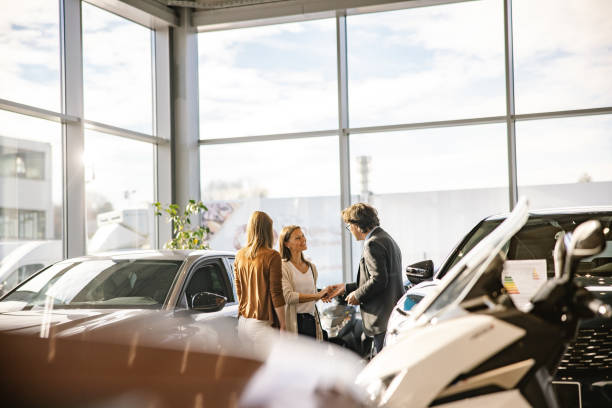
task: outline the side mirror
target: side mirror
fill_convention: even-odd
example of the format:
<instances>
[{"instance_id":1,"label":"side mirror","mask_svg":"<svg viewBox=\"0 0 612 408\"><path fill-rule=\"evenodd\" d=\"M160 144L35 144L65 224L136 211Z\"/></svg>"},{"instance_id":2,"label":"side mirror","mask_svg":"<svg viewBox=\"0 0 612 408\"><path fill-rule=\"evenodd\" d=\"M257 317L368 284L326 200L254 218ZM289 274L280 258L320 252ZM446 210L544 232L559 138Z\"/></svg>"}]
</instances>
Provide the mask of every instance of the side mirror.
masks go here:
<instances>
[{"instance_id":1,"label":"side mirror","mask_svg":"<svg viewBox=\"0 0 612 408\"><path fill-rule=\"evenodd\" d=\"M434 268L433 261L429 260L426 260L407 266L405 272L408 279L411 283L415 285L428 280L432 280L433 276L433 272Z\"/></svg>"},{"instance_id":2,"label":"side mirror","mask_svg":"<svg viewBox=\"0 0 612 408\"><path fill-rule=\"evenodd\" d=\"M216 294L208 292L200 292L192 295L192 305L191 309L194 310L207 313L219 311L224 307L227 301L226 297Z\"/></svg>"}]
</instances>

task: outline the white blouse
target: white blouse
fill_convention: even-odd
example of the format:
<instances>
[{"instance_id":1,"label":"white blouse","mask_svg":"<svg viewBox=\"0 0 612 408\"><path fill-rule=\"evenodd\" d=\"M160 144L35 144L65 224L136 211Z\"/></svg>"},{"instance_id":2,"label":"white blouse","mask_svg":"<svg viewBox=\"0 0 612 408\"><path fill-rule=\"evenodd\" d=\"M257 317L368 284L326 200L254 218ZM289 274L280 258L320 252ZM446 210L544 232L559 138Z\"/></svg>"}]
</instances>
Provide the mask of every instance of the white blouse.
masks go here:
<instances>
[{"instance_id":1,"label":"white blouse","mask_svg":"<svg viewBox=\"0 0 612 408\"><path fill-rule=\"evenodd\" d=\"M293 263L289 262L293 271L294 291L303 294L315 294L316 290L314 282L313 272L310 265L306 273L302 273ZM297 313L308 313L314 315L315 301L310 301L312 302L298 303L296 306Z\"/></svg>"}]
</instances>

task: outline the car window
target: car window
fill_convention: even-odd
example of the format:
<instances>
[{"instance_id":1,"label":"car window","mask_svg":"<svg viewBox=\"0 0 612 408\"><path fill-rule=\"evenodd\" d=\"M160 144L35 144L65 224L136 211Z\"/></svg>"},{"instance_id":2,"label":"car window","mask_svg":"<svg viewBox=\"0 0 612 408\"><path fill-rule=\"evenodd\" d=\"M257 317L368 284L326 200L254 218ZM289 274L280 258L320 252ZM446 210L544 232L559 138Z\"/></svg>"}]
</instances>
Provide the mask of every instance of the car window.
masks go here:
<instances>
[{"instance_id":1,"label":"car window","mask_svg":"<svg viewBox=\"0 0 612 408\"><path fill-rule=\"evenodd\" d=\"M549 278L554 276L553 250L558 236L564 232L571 232L581 223L591 219L598 219L602 225L608 244L604 252L593 257L583 259L578 263L577 275L597 274L605 276L612 276L612 234L610 230L612 222L612 216L607 216L588 214L580 214L576 215L548 216L530 219L527 223L510 241L507 251L507 260L529 260L546 259L547 273Z\"/></svg>"},{"instance_id":2,"label":"car window","mask_svg":"<svg viewBox=\"0 0 612 408\"><path fill-rule=\"evenodd\" d=\"M597 219L601 222L608 244L604 252L592 258L582 259L578 267L577 274L582 275L591 273L603 275L612 275L612 216L597 214L566 214L562 215L532 215L526 224L511 240L504 249L509 260L526 260L545 259L547 266L547 275L550 277L554 276L554 266L552 256L557 237L560 232L571 232L578 224L591 219ZM489 220L481 223L458 247L445 264L438 277L440 278L458 262L476 245L500 224L503 220Z\"/></svg>"},{"instance_id":3,"label":"car window","mask_svg":"<svg viewBox=\"0 0 612 408\"><path fill-rule=\"evenodd\" d=\"M500 225L503 220L489 220L481 223L463 240L440 271L438 277L440 279L457 263L483 239L498 226Z\"/></svg>"},{"instance_id":4,"label":"car window","mask_svg":"<svg viewBox=\"0 0 612 408\"><path fill-rule=\"evenodd\" d=\"M54 308L161 308L167 296L182 261L142 260L91 260L67 265L61 263L56 267L48 268L27 282L2 300L27 302L27 307L42 307L52 303Z\"/></svg>"},{"instance_id":5,"label":"car window","mask_svg":"<svg viewBox=\"0 0 612 408\"><path fill-rule=\"evenodd\" d=\"M20 267L13 271L2 283L2 289L6 292L10 291L13 288L36 272L45 266L42 264L28 264Z\"/></svg>"},{"instance_id":6,"label":"car window","mask_svg":"<svg viewBox=\"0 0 612 408\"><path fill-rule=\"evenodd\" d=\"M191 300L194 295L201 292L207 292L212 293L226 297L229 301L232 298L228 292L224 277L223 278L224 268L218 262L214 262L198 267L192 274L185 290L187 305L192 308Z\"/></svg>"}]
</instances>

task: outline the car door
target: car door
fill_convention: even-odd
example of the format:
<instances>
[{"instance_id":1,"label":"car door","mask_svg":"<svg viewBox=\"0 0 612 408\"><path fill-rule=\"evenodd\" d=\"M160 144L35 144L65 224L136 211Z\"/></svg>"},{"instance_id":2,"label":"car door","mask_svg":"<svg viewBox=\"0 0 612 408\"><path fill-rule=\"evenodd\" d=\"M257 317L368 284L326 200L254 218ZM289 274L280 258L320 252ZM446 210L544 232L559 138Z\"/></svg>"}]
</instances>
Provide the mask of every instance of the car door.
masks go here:
<instances>
[{"instance_id":1,"label":"car door","mask_svg":"<svg viewBox=\"0 0 612 408\"><path fill-rule=\"evenodd\" d=\"M227 299L227 303L223 309L217 312L207 313L200 313L193 317L197 320L204 320L216 317L237 315L237 306L236 297L232 282L233 279L228 271L227 260L223 255L216 257L208 257L194 264L184 285L183 290L180 296L178 307L183 308L190 309L193 295L200 292L208 292L223 296Z\"/></svg>"}]
</instances>

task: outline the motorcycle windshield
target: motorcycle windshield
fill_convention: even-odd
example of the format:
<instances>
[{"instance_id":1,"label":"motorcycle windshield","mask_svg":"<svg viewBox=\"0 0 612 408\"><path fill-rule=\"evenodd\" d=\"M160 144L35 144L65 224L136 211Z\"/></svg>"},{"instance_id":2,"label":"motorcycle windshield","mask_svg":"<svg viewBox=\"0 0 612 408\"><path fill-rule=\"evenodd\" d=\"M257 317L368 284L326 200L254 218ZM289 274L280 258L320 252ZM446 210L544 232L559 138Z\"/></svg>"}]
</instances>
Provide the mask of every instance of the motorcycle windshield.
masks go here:
<instances>
[{"instance_id":1,"label":"motorcycle windshield","mask_svg":"<svg viewBox=\"0 0 612 408\"><path fill-rule=\"evenodd\" d=\"M505 245L509 242L513 235L519 231L527 221L529 214L529 204L525 198L521 198L510 215L484 239L480 242L453 267L442 281L437 295L431 297L428 302L423 301L415 309L415 319L422 321L429 321L437 317L441 317L447 311L454 310L454 306L460 304L478 281L486 269Z\"/></svg>"}]
</instances>

